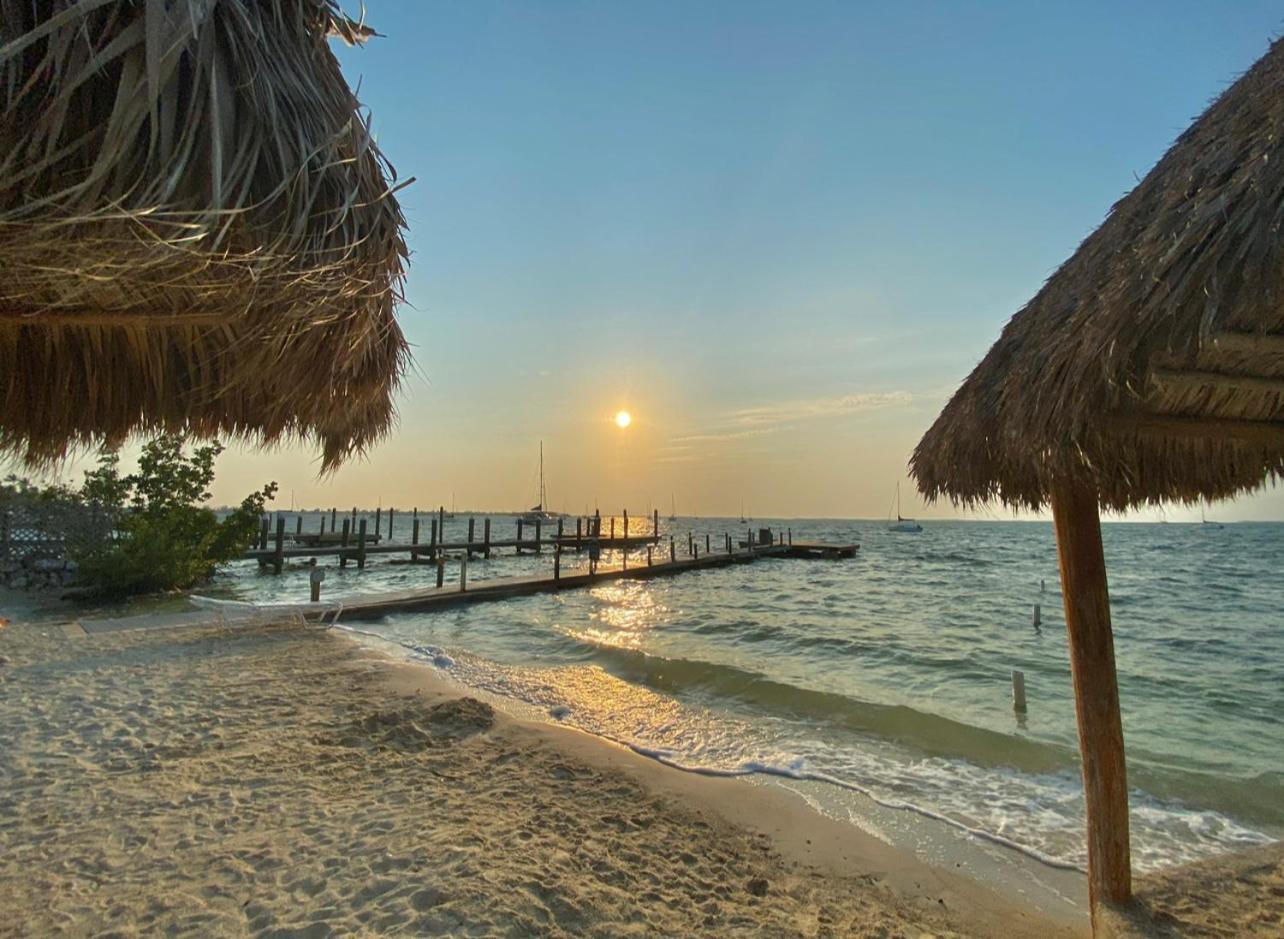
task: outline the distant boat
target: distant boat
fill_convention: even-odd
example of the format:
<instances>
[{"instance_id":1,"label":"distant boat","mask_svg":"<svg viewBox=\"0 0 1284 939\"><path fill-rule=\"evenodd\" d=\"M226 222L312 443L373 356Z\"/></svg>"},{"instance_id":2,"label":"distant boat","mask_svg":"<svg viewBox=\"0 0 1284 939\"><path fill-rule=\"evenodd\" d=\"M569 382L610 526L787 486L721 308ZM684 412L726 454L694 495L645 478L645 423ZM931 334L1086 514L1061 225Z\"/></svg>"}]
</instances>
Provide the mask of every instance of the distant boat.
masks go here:
<instances>
[{"instance_id":1,"label":"distant boat","mask_svg":"<svg viewBox=\"0 0 1284 939\"><path fill-rule=\"evenodd\" d=\"M676 506L675 499L671 493L671 512L668 517L668 521L677 521L676 510Z\"/></svg>"},{"instance_id":2,"label":"distant boat","mask_svg":"<svg viewBox=\"0 0 1284 939\"><path fill-rule=\"evenodd\" d=\"M444 514L444 518L449 519L455 519L455 495L452 491L452 503L451 510L447 513Z\"/></svg>"},{"instance_id":3,"label":"distant boat","mask_svg":"<svg viewBox=\"0 0 1284 939\"><path fill-rule=\"evenodd\" d=\"M890 532L909 533L921 533L923 529L921 525L911 518L904 518L900 513L900 504L899 481L896 488L895 504L896 510L896 522L892 523L889 516L889 522L886 529Z\"/></svg>"},{"instance_id":4,"label":"distant boat","mask_svg":"<svg viewBox=\"0 0 1284 939\"><path fill-rule=\"evenodd\" d=\"M739 522L743 524L748 522L750 520L745 516L744 509L743 501L742 499L741 512Z\"/></svg>"},{"instance_id":5,"label":"distant boat","mask_svg":"<svg viewBox=\"0 0 1284 939\"><path fill-rule=\"evenodd\" d=\"M1203 508L1201 506L1201 525L1206 527L1206 530L1219 530L1224 528L1223 524L1215 521L1210 521L1206 519Z\"/></svg>"},{"instance_id":6,"label":"distant boat","mask_svg":"<svg viewBox=\"0 0 1284 939\"><path fill-rule=\"evenodd\" d=\"M546 496L544 476L543 455L542 440L540 446L539 477L539 503L521 515L523 522L556 522L560 516L555 513L545 510Z\"/></svg>"}]
</instances>

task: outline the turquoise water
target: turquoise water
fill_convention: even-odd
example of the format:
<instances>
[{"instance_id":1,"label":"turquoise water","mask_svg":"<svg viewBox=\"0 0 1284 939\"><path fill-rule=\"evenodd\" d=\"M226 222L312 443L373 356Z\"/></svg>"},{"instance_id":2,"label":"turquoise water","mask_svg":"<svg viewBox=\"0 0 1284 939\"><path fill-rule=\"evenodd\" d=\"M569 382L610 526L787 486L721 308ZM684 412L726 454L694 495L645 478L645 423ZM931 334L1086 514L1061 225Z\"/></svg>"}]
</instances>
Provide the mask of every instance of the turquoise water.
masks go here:
<instances>
[{"instance_id":1,"label":"turquoise water","mask_svg":"<svg viewBox=\"0 0 1284 939\"><path fill-rule=\"evenodd\" d=\"M739 772L772 772L820 779L996 837L1055 864L1085 864L1076 731L1052 530L1046 523L932 522L918 535L888 533L881 522L814 520L754 521L793 529L795 538L862 543L857 559L833 562L765 560L749 565L386 619L360 626L435 658L464 683L524 702L577 727L637 746L678 764ZM1109 524L1104 527L1129 765L1135 865L1143 871L1284 836L1284 580L1284 525ZM425 585L433 570L379 560L362 573L327 568L328 597ZM278 579L244 563L221 577L217 592L265 603L305 597L307 573L295 567ZM551 569L548 554L470 563L469 581ZM744 530L732 520L682 518L670 526L679 538ZM1025 672L1029 711L1022 721L1011 710L1010 671ZM496 521L496 537L510 537L511 521ZM1035 603L1042 605L1042 628L1030 622Z\"/></svg>"}]
</instances>

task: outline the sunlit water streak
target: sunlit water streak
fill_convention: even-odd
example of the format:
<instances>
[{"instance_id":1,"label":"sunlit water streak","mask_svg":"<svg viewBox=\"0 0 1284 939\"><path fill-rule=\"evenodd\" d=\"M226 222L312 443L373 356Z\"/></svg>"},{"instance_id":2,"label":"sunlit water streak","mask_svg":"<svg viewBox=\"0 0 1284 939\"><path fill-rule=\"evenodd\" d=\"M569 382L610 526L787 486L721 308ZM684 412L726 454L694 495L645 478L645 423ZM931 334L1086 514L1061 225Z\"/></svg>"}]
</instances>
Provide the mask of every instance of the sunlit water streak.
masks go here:
<instances>
[{"instance_id":1,"label":"sunlit water streak","mask_svg":"<svg viewBox=\"0 0 1284 939\"><path fill-rule=\"evenodd\" d=\"M1081 866L1085 859L1073 705L1051 528L1039 523L930 523L920 535L890 534L879 522L789 521L799 539L863 542L858 559L833 563L779 560L420 614L394 616L362 627L436 657L463 683L521 700L580 728L626 742L680 764L732 772L763 769L833 780L890 803L904 803L1020 845L1041 857ZM1279 577L1284 525L1110 525L1105 530L1132 793L1134 861L1144 870L1258 843L1284 834L1284 589ZM433 569L372 560L366 571L327 569L327 597L426 585ZM277 578L245 563L219 579L222 593L260 601L298 600L306 594L306 574L298 567ZM548 554L472 563L469 581L550 570ZM683 545L688 532L744 531L731 520L680 520L673 527ZM1022 668L1031 709L1021 722L1010 709L1009 674ZM1042 630L1030 625L1033 604L1042 604ZM456 519L447 534L462 536L466 520Z\"/></svg>"}]
</instances>

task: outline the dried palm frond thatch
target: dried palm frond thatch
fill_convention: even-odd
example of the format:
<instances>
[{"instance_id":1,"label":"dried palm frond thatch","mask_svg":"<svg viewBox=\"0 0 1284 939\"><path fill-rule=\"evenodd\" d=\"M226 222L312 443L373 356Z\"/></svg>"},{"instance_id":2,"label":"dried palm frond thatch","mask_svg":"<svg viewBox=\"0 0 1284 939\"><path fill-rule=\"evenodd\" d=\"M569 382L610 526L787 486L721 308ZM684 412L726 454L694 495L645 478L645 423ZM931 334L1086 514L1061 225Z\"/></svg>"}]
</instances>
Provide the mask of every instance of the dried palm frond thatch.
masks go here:
<instances>
[{"instance_id":1,"label":"dried palm frond thatch","mask_svg":"<svg viewBox=\"0 0 1284 939\"><path fill-rule=\"evenodd\" d=\"M408 348L394 315L407 255L392 169L374 143L367 120L328 46L328 36L359 42L372 32L325 0L0 0L0 449L38 463L61 457L70 447L118 440L135 431L184 430L271 442L312 437L320 443L325 470L383 435L394 417L392 396L406 365Z\"/></svg>"},{"instance_id":2,"label":"dried palm frond thatch","mask_svg":"<svg viewBox=\"0 0 1284 939\"><path fill-rule=\"evenodd\" d=\"M1091 486L1103 506L1120 510L1147 502L1211 500L1254 488L1284 472L1284 105L1284 44L1276 41L1265 56L1205 111L1134 190L1116 204L1104 222L1011 321L920 442L912 458L912 470L924 494L970 504L996 499L1010 505L1037 508L1046 503L1051 483L1068 482Z\"/></svg>"}]
</instances>

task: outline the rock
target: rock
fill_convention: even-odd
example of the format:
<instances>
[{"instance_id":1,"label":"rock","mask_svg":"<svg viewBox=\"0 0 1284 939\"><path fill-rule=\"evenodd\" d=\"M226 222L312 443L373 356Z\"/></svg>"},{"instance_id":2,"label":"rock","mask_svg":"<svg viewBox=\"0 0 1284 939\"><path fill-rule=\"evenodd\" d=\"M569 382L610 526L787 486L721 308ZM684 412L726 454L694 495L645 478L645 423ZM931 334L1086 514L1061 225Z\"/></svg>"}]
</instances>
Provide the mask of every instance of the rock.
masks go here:
<instances>
[{"instance_id":1,"label":"rock","mask_svg":"<svg viewBox=\"0 0 1284 939\"><path fill-rule=\"evenodd\" d=\"M746 885L749 892L756 897L762 897L767 894L769 886L769 881L765 878L758 877L750 879Z\"/></svg>"}]
</instances>

